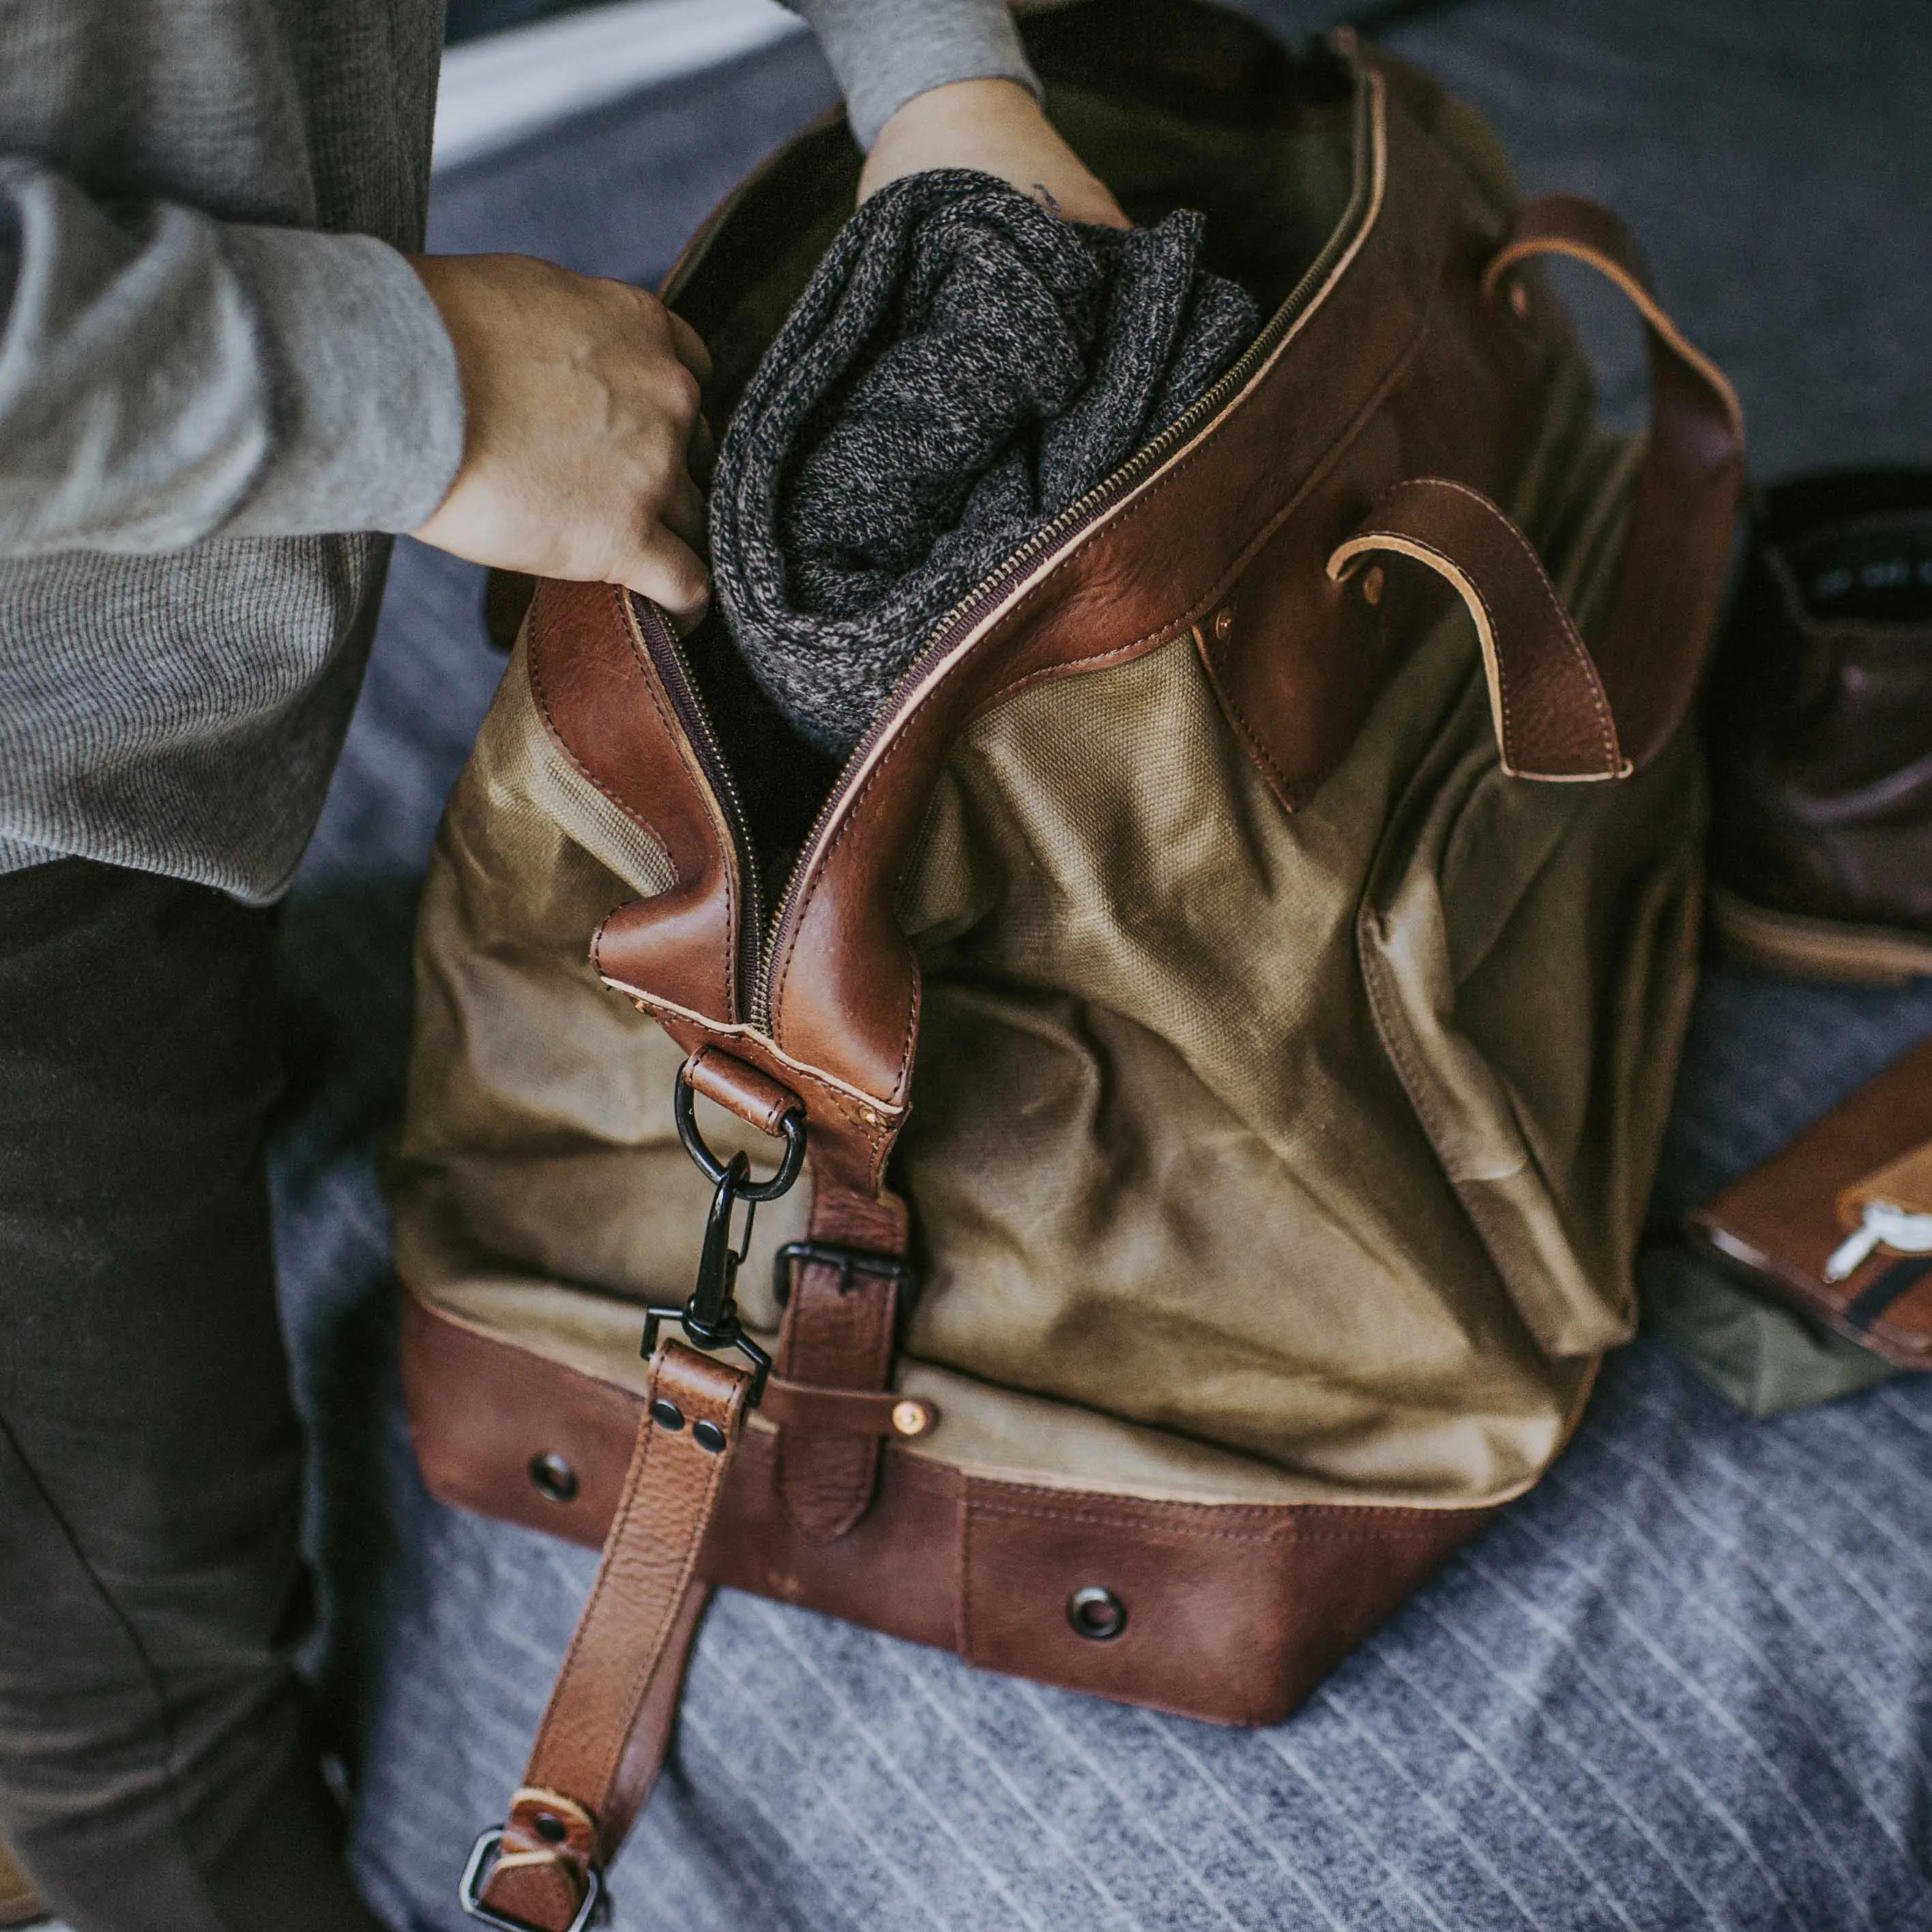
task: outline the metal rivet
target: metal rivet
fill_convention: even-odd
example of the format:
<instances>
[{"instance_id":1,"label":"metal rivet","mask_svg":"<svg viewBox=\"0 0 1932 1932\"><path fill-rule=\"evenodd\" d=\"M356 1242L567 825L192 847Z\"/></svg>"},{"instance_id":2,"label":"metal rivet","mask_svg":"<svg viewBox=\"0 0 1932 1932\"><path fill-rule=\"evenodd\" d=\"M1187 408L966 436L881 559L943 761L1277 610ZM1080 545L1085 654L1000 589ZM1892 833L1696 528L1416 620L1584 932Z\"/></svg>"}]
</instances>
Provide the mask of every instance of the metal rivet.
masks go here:
<instances>
[{"instance_id":1,"label":"metal rivet","mask_svg":"<svg viewBox=\"0 0 1932 1932\"><path fill-rule=\"evenodd\" d=\"M924 1434L929 1426L930 1412L923 1402L907 1398L896 1402L892 1412L892 1422L895 1430L902 1436L914 1437Z\"/></svg>"},{"instance_id":2,"label":"metal rivet","mask_svg":"<svg viewBox=\"0 0 1932 1932\"><path fill-rule=\"evenodd\" d=\"M1385 580L1384 572L1381 566L1373 566L1364 574L1361 586L1364 599L1371 606L1379 604L1384 590Z\"/></svg>"},{"instance_id":3,"label":"metal rivet","mask_svg":"<svg viewBox=\"0 0 1932 1932\"><path fill-rule=\"evenodd\" d=\"M1234 607L1231 603L1222 607L1216 614L1213 620L1212 628L1216 640L1225 640L1232 630L1234 620Z\"/></svg>"},{"instance_id":4,"label":"metal rivet","mask_svg":"<svg viewBox=\"0 0 1932 1932\"><path fill-rule=\"evenodd\" d=\"M533 1486L549 1500L562 1504L574 1500L578 1492L578 1478L569 1462L556 1453L539 1453L531 1458L527 1471Z\"/></svg>"},{"instance_id":5,"label":"metal rivet","mask_svg":"<svg viewBox=\"0 0 1932 1932\"><path fill-rule=\"evenodd\" d=\"M654 1400L650 1405L650 1412L652 1420L660 1426L668 1430L676 1430L683 1427L685 1418L681 1411L676 1404L668 1398L661 1396Z\"/></svg>"},{"instance_id":6,"label":"metal rivet","mask_svg":"<svg viewBox=\"0 0 1932 1932\"><path fill-rule=\"evenodd\" d=\"M708 1419L700 1419L692 1425L692 1436L698 1445L710 1453L716 1454L723 1451L728 1441L724 1431L716 1423Z\"/></svg>"},{"instance_id":7,"label":"metal rivet","mask_svg":"<svg viewBox=\"0 0 1932 1932\"><path fill-rule=\"evenodd\" d=\"M538 1813L532 1822L537 1835L548 1843L554 1844L562 1843L568 1836L568 1827L563 1820L554 1814L547 1811Z\"/></svg>"},{"instance_id":8,"label":"metal rivet","mask_svg":"<svg viewBox=\"0 0 1932 1932\"><path fill-rule=\"evenodd\" d=\"M1094 1641L1108 1641L1118 1636L1126 1627L1127 1614L1125 1605L1111 1590L1095 1585L1077 1589L1068 1599L1066 1610L1069 1623L1078 1635Z\"/></svg>"},{"instance_id":9,"label":"metal rivet","mask_svg":"<svg viewBox=\"0 0 1932 1932\"><path fill-rule=\"evenodd\" d=\"M1508 297L1509 304L1514 314L1520 319L1528 316L1531 304L1531 298L1527 287L1521 280L1516 280L1510 284Z\"/></svg>"}]
</instances>

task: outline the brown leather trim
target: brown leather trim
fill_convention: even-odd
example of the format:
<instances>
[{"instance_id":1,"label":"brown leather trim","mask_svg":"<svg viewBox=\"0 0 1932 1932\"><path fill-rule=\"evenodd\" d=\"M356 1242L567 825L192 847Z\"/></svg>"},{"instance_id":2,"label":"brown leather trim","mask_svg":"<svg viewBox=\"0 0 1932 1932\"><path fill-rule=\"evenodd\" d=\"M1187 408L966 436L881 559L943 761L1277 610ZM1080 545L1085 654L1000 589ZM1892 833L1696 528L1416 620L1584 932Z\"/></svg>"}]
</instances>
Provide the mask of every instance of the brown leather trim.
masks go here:
<instances>
[{"instance_id":1,"label":"brown leather trim","mask_svg":"<svg viewBox=\"0 0 1932 1932\"><path fill-rule=\"evenodd\" d=\"M810 1262L795 1266L775 1359L777 1372L790 1380L820 1388L879 1392L889 1388L898 1311L897 1282L887 1275ZM807 1541L822 1544L844 1534L858 1521L871 1502L878 1477L880 1444L876 1435L780 1431L778 1486L786 1514ZM811 1240L896 1257L904 1252L908 1228L904 1204L890 1193L872 1198L831 1183L815 1172L808 1230Z\"/></svg>"},{"instance_id":2,"label":"brown leather trim","mask_svg":"<svg viewBox=\"0 0 1932 1932\"><path fill-rule=\"evenodd\" d=\"M1493 1515L1492 1509L1172 1503L987 1480L894 1443L883 1446L873 1503L847 1534L827 1544L809 1541L788 1516L778 1491L778 1434L754 1420L743 1437L699 1566L708 1580L813 1608L888 1634L956 1652L980 1666L1224 1724L1274 1723L1287 1714L1341 1657ZM405 1296L403 1352L413 1436L426 1481L442 1500L594 1544L611 1518L643 1398L476 1330ZM1127 1606L1127 1629L1110 1644L1075 1636L1066 1621L1066 1595L1088 1583L1116 1589ZM530 1481L531 1458L566 1442L580 1491L568 1507L548 1503Z\"/></svg>"},{"instance_id":3,"label":"brown leather trim","mask_svg":"<svg viewBox=\"0 0 1932 1932\"><path fill-rule=\"evenodd\" d=\"M681 1072L686 1084L769 1136L778 1135L788 1114L803 1112L803 1102L788 1088L737 1057L707 1043L688 1058Z\"/></svg>"},{"instance_id":4,"label":"brown leather trim","mask_svg":"<svg viewBox=\"0 0 1932 1932\"><path fill-rule=\"evenodd\" d=\"M1593 652L1616 717L1624 752L1640 767L1670 740L1687 712L1700 678L1724 581L1736 508L1744 479L1744 434L1741 409L1729 380L1678 329L1655 299L1640 252L1624 225L1608 210L1576 196L1550 195L1525 204L1484 274L1484 293L1497 296L1519 264L1556 253L1582 262L1607 277L1637 308L1647 331L1652 416L1646 457L1636 485L1610 605Z\"/></svg>"},{"instance_id":5,"label":"brown leather trim","mask_svg":"<svg viewBox=\"0 0 1932 1932\"><path fill-rule=\"evenodd\" d=\"M525 631L532 699L552 739L586 778L662 846L675 877L670 890L627 908L651 930L656 982L682 1004L720 1021L735 1022L740 883L738 859L728 828L646 647L644 624L663 630L662 620L619 586L544 582L538 586ZM602 936L590 941L595 962Z\"/></svg>"},{"instance_id":6,"label":"brown leather trim","mask_svg":"<svg viewBox=\"0 0 1932 1932\"><path fill-rule=\"evenodd\" d=\"M442 1499L593 1549L602 1545L622 1488L644 1404L636 1391L566 1369L433 1305L405 1288L400 1310L402 1373L415 1454L427 1486ZM554 1476L540 1486L538 1473L562 1472L561 1487Z\"/></svg>"},{"instance_id":7,"label":"brown leather trim","mask_svg":"<svg viewBox=\"0 0 1932 1932\"><path fill-rule=\"evenodd\" d=\"M968 1478L965 1486L962 1652L968 1660L1102 1696L1238 1724L1278 1721L1486 1520L1489 1512L1150 1503ZM1104 1588L1125 1610L1124 1627L1111 1640L1097 1641L1076 1630L1069 1610L1076 1592Z\"/></svg>"},{"instance_id":8,"label":"brown leather trim","mask_svg":"<svg viewBox=\"0 0 1932 1932\"><path fill-rule=\"evenodd\" d=\"M938 1406L926 1399L904 1396L890 1390L872 1392L792 1382L774 1375L768 1378L760 1400L759 1414L788 1434L860 1436L910 1440L928 1435L940 1420Z\"/></svg>"},{"instance_id":9,"label":"brown leather trim","mask_svg":"<svg viewBox=\"0 0 1932 1932\"><path fill-rule=\"evenodd\" d=\"M626 963L628 938L654 902L640 901L616 909L599 930L592 961L607 986L629 998L638 1010L656 1018L674 1040L691 1054L714 1044L794 1092L806 1107L812 1169L826 1180L861 1194L875 1193L882 1184L886 1162L907 1108L886 1105L842 1083L821 1070L791 1059L771 1039L746 1025L720 1024L690 1010L645 994L623 975L640 969Z\"/></svg>"},{"instance_id":10,"label":"brown leather trim","mask_svg":"<svg viewBox=\"0 0 1932 1932\"><path fill-rule=\"evenodd\" d=\"M1377 504L1360 528L1330 555L1326 572L1337 583L1352 580L1365 556L1381 552L1420 562L1449 582L1465 603L1479 637L1502 767L1513 776L1546 780L1611 780L1628 775L1610 707L1592 660L1528 538L1488 497L1446 478L1420 478L1400 484ZM1372 602L1382 594L1381 578L1370 573L1363 578Z\"/></svg>"},{"instance_id":11,"label":"brown leather trim","mask_svg":"<svg viewBox=\"0 0 1932 1932\"><path fill-rule=\"evenodd\" d=\"M484 1882L481 1897L488 1908L546 1932L567 1932L585 1901L592 1872L614 1853L657 1772L702 1599L697 1564L741 1438L749 1374L670 1340L654 1357L634 1451L607 1537L602 1562L539 1724L521 1784L512 1799L496 1857Z\"/></svg>"}]
</instances>

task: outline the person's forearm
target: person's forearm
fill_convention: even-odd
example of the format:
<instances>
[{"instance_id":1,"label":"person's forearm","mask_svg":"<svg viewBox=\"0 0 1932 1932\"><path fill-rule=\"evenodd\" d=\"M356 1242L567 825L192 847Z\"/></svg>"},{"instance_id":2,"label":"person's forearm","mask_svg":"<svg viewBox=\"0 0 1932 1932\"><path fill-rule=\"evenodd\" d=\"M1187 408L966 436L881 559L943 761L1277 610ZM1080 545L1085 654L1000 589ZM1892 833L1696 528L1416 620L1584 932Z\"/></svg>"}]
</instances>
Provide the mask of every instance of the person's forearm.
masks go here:
<instances>
[{"instance_id":1,"label":"person's forearm","mask_svg":"<svg viewBox=\"0 0 1932 1932\"><path fill-rule=\"evenodd\" d=\"M1040 88L1026 58L1005 0L788 0L814 28L844 94L853 130L861 146L868 149L896 111L916 94L953 82L976 80L1010 80L1039 94Z\"/></svg>"},{"instance_id":2,"label":"person's forearm","mask_svg":"<svg viewBox=\"0 0 1932 1932\"><path fill-rule=\"evenodd\" d=\"M437 311L403 256L373 238L224 224L195 210L162 204L136 218L112 215L66 177L34 160L0 156L0 556L26 556L78 548L134 554L172 550L213 536L285 536L412 527L436 506L455 472L464 442L463 402L454 353Z\"/></svg>"}]
</instances>

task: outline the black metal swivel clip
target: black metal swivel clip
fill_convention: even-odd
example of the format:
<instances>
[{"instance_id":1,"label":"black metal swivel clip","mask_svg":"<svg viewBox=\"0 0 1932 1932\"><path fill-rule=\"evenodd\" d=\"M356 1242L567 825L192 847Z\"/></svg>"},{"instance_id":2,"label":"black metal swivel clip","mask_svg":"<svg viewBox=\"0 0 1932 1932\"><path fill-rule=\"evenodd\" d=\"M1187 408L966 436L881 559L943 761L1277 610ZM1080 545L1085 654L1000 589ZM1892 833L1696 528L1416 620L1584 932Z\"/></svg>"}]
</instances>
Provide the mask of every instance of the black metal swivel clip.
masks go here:
<instances>
[{"instance_id":1,"label":"black metal swivel clip","mask_svg":"<svg viewBox=\"0 0 1932 1932\"><path fill-rule=\"evenodd\" d=\"M756 1206L784 1195L799 1178L806 1153L806 1127L802 1109L786 1113L779 1125L786 1146L778 1171L762 1182L751 1180L749 1160L741 1150L721 1162L696 1127L692 1089L680 1073L674 1090L674 1115L681 1142L695 1163L714 1186L694 1290L685 1304L648 1306L640 1354L647 1360L654 1354L661 1324L676 1321L692 1345L706 1351L733 1349L744 1357L753 1371L747 1406L756 1406L772 1366L771 1358L743 1329L734 1294L738 1270L748 1250ZM740 1234L734 1246L732 1229L734 1208L741 1201L746 1208Z\"/></svg>"}]
</instances>

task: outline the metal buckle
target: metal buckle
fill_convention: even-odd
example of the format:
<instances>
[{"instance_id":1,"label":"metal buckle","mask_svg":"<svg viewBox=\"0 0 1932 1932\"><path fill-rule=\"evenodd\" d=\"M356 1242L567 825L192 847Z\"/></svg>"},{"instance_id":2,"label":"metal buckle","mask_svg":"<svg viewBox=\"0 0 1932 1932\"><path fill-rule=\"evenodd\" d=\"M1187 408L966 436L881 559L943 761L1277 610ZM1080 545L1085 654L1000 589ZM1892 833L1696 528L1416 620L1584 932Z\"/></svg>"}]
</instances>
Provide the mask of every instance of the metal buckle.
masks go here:
<instances>
[{"instance_id":1,"label":"metal buckle","mask_svg":"<svg viewBox=\"0 0 1932 1932\"><path fill-rule=\"evenodd\" d=\"M773 1258L772 1298L781 1309L788 1304L790 1292L790 1270L795 1263L830 1266L838 1270L839 1292L844 1293L855 1274L889 1280L903 1288L916 1281L916 1272L911 1264L902 1256L833 1243L807 1240L788 1243L779 1248Z\"/></svg>"},{"instance_id":2,"label":"metal buckle","mask_svg":"<svg viewBox=\"0 0 1932 1932\"><path fill-rule=\"evenodd\" d=\"M648 1306L640 1354L647 1360L655 1353L662 1324L675 1320L694 1346L705 1350L734 1349L744 1358L753 1372L746 1406L757 1406L772 1367L772 1358L744 1330L734 1294L738 1270L748 1250L756 1206L784 1194L798 1178L806 1153L806 1129L802 1112L788 1112L779 1124L787 1147L778 1169L764 1182L751 1180L749 1160L741 1150L722 1162L703 1139L696 1126L692 1090L680 1073L674 1090L674 1112L681 1141L698 1166L715 1185L694 1287L686 1303ZM747 1205L742 1236L735 1247L731 1239L731 1211L740 1200Z\"/></svg>"},{"instance_id":3,"label":"metal buckle","mask_svg":"<svg viewBox=\"0 0 1932 1932\"><path fill-rule=\"evenodd\" d=\"M459 1885L458 1900L466 1916L498 1932L545 1932L528 1922L499 1912L482 1903L480 1890L494 1862L493 1856L506 1834L503 1826L493 1826L480 1834L472 1849ZM594 1864L584 1866L587 1884L584 1898L566 1932L585 1932L596 1917L604 1897L601 1871Z\"/></svg>"}]
</instances>

